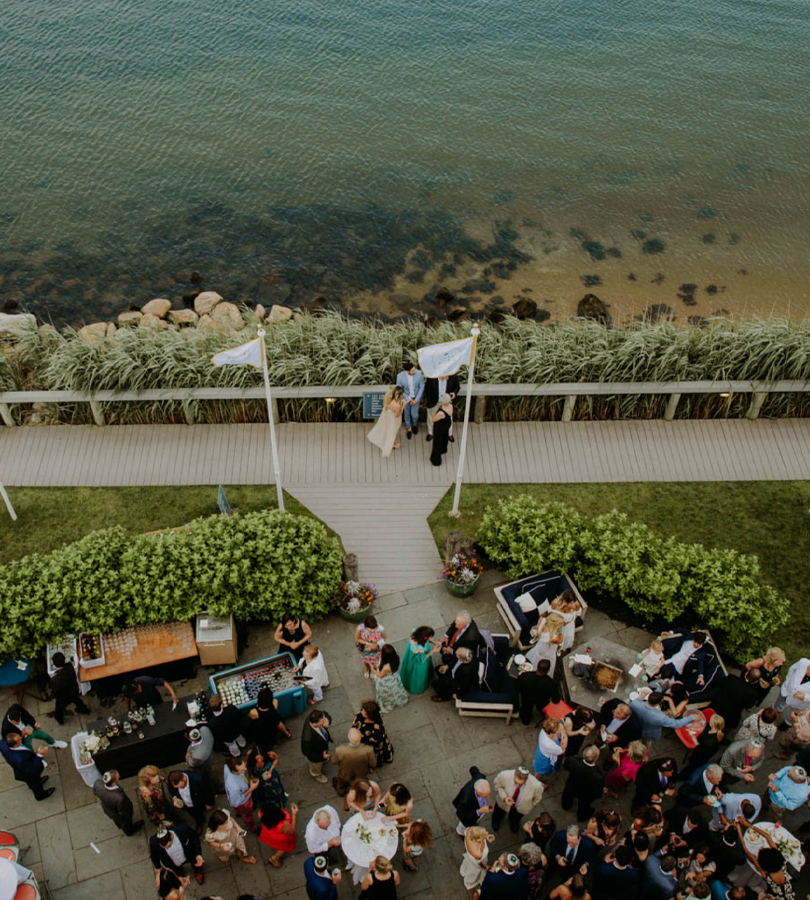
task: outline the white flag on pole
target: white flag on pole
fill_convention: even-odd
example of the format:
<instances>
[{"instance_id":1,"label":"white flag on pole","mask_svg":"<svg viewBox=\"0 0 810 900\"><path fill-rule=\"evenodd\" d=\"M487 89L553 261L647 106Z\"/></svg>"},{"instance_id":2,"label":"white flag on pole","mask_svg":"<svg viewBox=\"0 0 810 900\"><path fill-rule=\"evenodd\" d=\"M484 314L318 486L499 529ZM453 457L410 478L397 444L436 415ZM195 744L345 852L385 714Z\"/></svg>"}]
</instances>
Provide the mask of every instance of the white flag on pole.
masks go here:
<instances>
[{"instance_id":1,"label":"white flag on pole","mask_svg":"<svg viewBox=\"0 0 810 900\"><path fill-rule=\"evenodd\" d=\"M420 368L425 376L431 378L442 378L452 375L457 374L461 367L470 364L473 350L473 337L437 344L421 348L417 351Z\"/></svg>"},{"instance_id":2,"label":"white flag on pole","mask_svg":"<svg viewBox=\"0 0 810 900\"><path fill-rule=\"evenodd\" d=\"M261 343L261 339L258 338L212 356L211 361L213 365L218 367L228 365L251 365L262 369Z\"/></svg>"}]
</instances>

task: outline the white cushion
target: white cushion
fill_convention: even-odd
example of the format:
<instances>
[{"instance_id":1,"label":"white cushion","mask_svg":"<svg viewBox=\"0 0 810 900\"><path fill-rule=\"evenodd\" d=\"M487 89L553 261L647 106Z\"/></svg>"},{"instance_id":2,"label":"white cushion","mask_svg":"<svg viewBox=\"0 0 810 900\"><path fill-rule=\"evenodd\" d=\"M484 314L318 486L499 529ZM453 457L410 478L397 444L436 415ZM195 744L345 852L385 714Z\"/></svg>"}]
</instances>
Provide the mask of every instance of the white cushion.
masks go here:
<instances>
[{"instance_id":1,"label":"white cushion","mask_svg":"<svg viewBox=\"0 0 810 900\"><path fill-rule=\"evenodd\" d=\"M527 592L517 597L516 602L523 613L529 613L535 611L537 608L537 603L532 597L530 593Z\"/></svg>"}]
</instances>

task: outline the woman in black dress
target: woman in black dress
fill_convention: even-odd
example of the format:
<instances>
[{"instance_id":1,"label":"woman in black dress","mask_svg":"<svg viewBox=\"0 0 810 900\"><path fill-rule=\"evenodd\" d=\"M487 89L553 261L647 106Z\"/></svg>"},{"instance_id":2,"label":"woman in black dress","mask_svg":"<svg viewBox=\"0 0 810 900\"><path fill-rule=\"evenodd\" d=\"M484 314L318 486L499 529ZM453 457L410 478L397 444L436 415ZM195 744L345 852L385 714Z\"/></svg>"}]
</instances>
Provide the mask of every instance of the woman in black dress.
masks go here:
<instances>
[{"instance_id":1,"label":"woman in black dress","mask_svg":"<svg viewBox=\"0 0 810 900\"><path fill-rule=\"evenodd\" d=\"M366 700L361 705L360 711L356 715L351 726L360 730L362 737L362 743L367 744L374 750L378 766L393 762L394 752L392 744L386 733L382 717L377 702L373 700Z\"/></svg>"},{"instance_id":2,"label":"woman in black dress","mask_svg":"<svg viewBox=\"0 0 810 900\"><path fill-rule=\"evenodd\" d=\"M301 660L305 646L309 644L312 633L310 625L286 612L282 617L281 622L275 631L274 638L279 643L279 653L290 652L293 656L297 664Z\"/></svg>"},{"instance_id":3,"label":"woman in black dress","mask_svg":"<svg viewBox=\"0 0 810 900\"><path fill-rule=\"evenodd\" d=\"M447 452L449 440L449 433L452 422L453 406L449 394L445 393L440 396L440 408L432 418L433 422L433 440L430 461L433 466L440 466L442 462L442 456Z\"/></svg>"}]
</instances>

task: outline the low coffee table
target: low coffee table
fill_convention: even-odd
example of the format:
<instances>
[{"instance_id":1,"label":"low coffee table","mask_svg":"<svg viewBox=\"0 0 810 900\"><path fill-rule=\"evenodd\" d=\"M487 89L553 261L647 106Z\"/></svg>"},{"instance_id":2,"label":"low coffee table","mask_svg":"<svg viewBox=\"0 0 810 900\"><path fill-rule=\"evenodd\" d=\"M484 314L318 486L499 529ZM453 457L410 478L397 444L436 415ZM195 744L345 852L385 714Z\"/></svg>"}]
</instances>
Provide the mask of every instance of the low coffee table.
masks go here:
<instances>
[{"instance_id":1,"label":"low coffee table","mask_svg":"<svg viewBox=\"0 0 810 900\"><path fill-rule=\"evenodd\" d=\"M618 697L627 700L630 693L646 685L642 678L643 672L634 678L629 674L629 670L637 663L637 651L631 649L602 637L596 637L575 646L563 661L563 674L572 704L581 705L596 712L604 702ZM599 687L588 679L578 677L573 673L574 657L585 652L589 648L592 661L604 663L622 671L614 690Z\"/></svg>"}]
</instances>

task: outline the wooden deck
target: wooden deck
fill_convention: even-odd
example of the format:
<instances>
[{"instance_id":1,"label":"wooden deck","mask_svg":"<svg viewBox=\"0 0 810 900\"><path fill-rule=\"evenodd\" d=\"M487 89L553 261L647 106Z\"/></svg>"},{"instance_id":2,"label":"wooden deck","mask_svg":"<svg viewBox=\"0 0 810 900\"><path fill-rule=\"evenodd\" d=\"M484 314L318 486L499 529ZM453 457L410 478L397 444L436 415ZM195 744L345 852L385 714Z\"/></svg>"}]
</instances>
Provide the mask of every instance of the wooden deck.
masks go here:
<instances>
[{"instance_id":1,"label":"wooden deck","mask_svg":"<svg viewBox=\"0 0 810 900\"><path fill-rule=\"evenodd\" d=\"M490 423L470 426L465 481L469 483L801 480L810 478L810 420L641 421L557 423ZM361 578L376 584L382 592L402 590L431 582L439 576L441 563L425 519L454 478L461 433L439 469L429 465L429 448L422 433L386 459L364 438L371 426L283 424L278 429L283 486L340 534L347 550L358 554ZM0 429L0 480L7 486L93 486L273 483L273 477L267 425L191 426L49 426Z\"/></svg>"},{"instance_id":2,"label":"wooden deck","mask_svg":"<svg viewBox=\"0 0 810 900\"><path fill-rule=\"evenodd\" d=\"M493 423L471 425L465 479L469 483L766 480L788 480L810 478L810 420L641 421L556 423ZM90 486L196 484L265 484L273 482L267 426L255 424L192 426L49 426L0 429L0 480L8 486ZM429 464L429 447L421 434L386 460L364 438L371 426L330 424L317 425L289 424L277 428L284 486L323 484L447 485L453 482L460 439L451 446L443 467L435 468Z\"/></svg>"}]
</instances>

